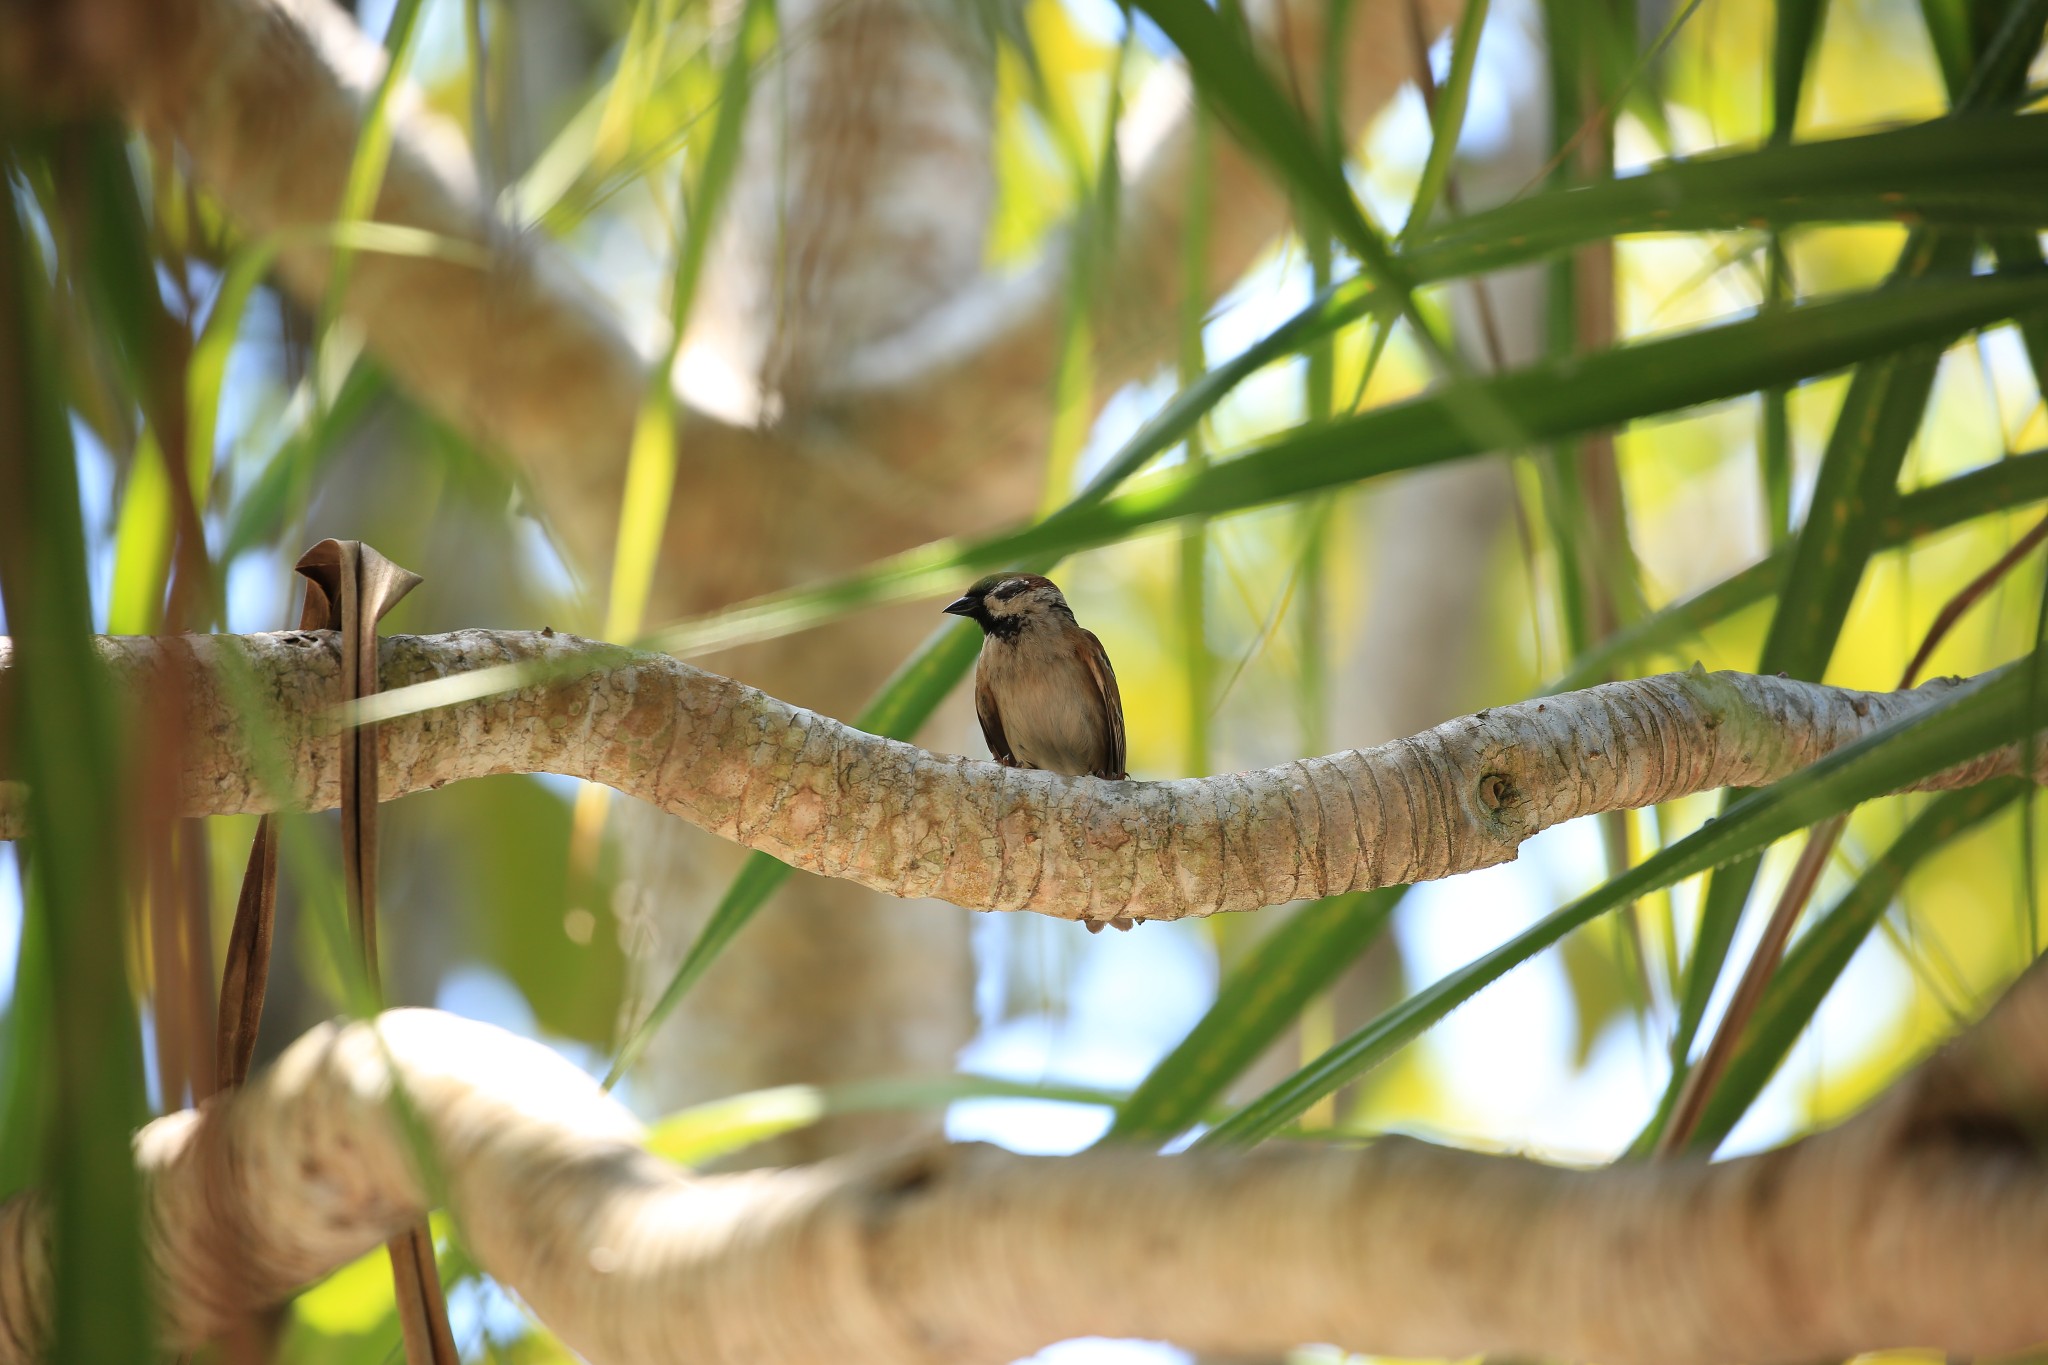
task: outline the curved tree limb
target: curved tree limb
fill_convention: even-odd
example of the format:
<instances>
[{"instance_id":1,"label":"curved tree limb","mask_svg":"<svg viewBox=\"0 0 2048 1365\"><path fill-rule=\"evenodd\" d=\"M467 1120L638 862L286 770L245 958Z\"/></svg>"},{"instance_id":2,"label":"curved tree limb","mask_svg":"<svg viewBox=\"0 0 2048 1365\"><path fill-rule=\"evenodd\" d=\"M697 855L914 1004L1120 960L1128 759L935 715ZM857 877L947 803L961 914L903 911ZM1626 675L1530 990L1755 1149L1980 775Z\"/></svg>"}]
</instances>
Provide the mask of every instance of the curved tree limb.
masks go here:
<instances>
[{"instance_id":1,"label":"curved tree limb","mask_svg":"<svg viewBox=\"0 0 2048 1365\"><path fill-rule=\"evenodd\" d=\"M1170 1156L1112 1149L1047 1160L965 1145L771 1172L696 1179L644 1153L634 1120L575 1067L538 1044L434 1011L396 1011L368 1024L316 1028L252 1086L206 1108L160 1118L137 1137L168 1345L186 1348L365 1251L433 1203L389 1101L394 1071L428 1137L468 1247L567 1343L593 1361L993 1365L1082 1334L1166 1338L1204 1352L1276 1352L1309 1340L1397 1356L1506 1355L1668 1365L1804 1361L1912 1345L1965 1357L2014 1353L2048 1338L2048 1173L2039 1136L2048 1113L2048 969L2034 968L1984 1022L1844 1126L1755 1158L1575 1170L1386 1137L1361 1150L1302 1147ZM0 1365L30 1360L48 1308L47 1229L35 1200L0 1204Z\"/></svg>"},{"instance_id":2,"label":"curved tree limb","mask_svg":"<svg viewBox=\"0 0 2048 1365\"><path fill-rule=\"evenodd\" d=\"M1073 919L1179 919L1440 877L1505 862L1537 831L1580 815L1645 806L1696 792L1773 782L1958 686L1952 678L1900 693L1873 693L1736 673L1659 675L1479 712L1389 744L1215 778L1116 784L1008 769L869 735L664 655L636 654L562 634L477 631L382 641L384 690L509 662L545 664L555 680L393 721L381 728L383 789L394 796L488 774L547 771L598 781L801 868L900 896L936 897L969 908L1033 911ZM150 694L177 655L191 683L182 815L331 807L339 799L333 709L340 696L336 638L325 632L242 636L103 637L99 649L133 697ZM223 652L234 651L252 675L293 790L268 794L223 671ZM1923 788L1963 786L2019 767L2011 748L1932 777ZM0 834L17 833L20 821L0 806ZM0 684L11 662L11 645L0 639Z\"/></svg>"},{"instance_id":3,"label":"curved tree limb","mask_svg":"<svg viewBox=\"0 0 2048 1365\"><path fill-rule=\"evenodd\" d=\"M693 496L677 500L669 553L715 543L757 544L760 563L851 562L992 520L1032 498L1051 413L1045 399L1058 358L1068 250L1061 232L1021 274L977 270L979 231L947 228L946 269L930 280L834 278L833 261L927 262L933 257L930 176L961 201L963 173L982 174L989 122L951 63L931 56L913 5L864 4L823 10L856 30L883 21L888 60L908 63L909 112L870 131L916 145L875 162L871 149L799 148L901 191L890 204L853 210L825 195L851 241L821 238L811 276L860 318L802 346L860 341L842 354L801 357L797 419L763 431L689 410L683 439ZM552 243L502 221L480 193L456 128L425 109L410 83L397 92L391 161L374 211L378 221L430 231L475 253L461 262L362 252L353 265L344 306L393 375L432 411L517 463L583 569L605 571L631 432L651 362ZM248 236L315 231L332 220L361 129L361 109L383 68L383 50L328 0L80 0L36 18L0 13L0 83L49 105L112 93L138 131L184 149L193 173ZM1169 355L1181 310L1177 267L1190 161L1190 99L1178 68L1167 67L1141 94L1120 136L1128 190L1097 350L1101 398ZM1207 280L1224 291L1287 224L1287 203L1263 167L1226 141L1218 146ZM1353 134L1407 79L1404 3L1354 5L1344 46L1342 125ZM1264 45L1304 93L1320 90L1326 6L1269 0L1246 7ZM691 558L695 576L664 575L655 606L665 614L691 614L763 589L757 578L729 584ZM280 275L301 300L320 301L328 280L328 247L300 236L279 255ZM706 338L732 373L754 371L764 339ZM842 81L871 102L872 52ZM746 204L772 191L743 186L737 231L760 234ZM817 533L856 540L857 550L825 560ZM1453 18L1460 0L1422 0L1431 23ZM973 126L944 126L931 111L942 102ZM715 334L767 323L707 318ZM840 111L812 122L828 130L847 124ZM752 538L718 535L742 517ZM787 547L777 543L787 525L805 528ZM918 158L946 143L932 167Z\"/></svg>"},{"instance_id":4,"label":"curved tree limb","mask_svg":"<svg viewBox=\"0 0 2048 1365\"><path fill-rule=\"evenodd\" d=\"M376 220L433 233L473 253L460 260L362 252L351 269L344 307L400 384L470 437L505 453L536 481L548 511L587 566L609 564L599 552L614 521L626 454L650 359L628 341L596 293L551 244L505 225L481 196L459 132L424 107L409 82L393 92L391 157L373 213ZM330 246L318 231L334 220L361 130L363 110L386 64L383 49L329 0L86 0L53 10L41 33L15 18L8 27L42 37L62 59L33 62L17 74L29 95L64 77L113 93L138 131L184 150L196 177L252 240L279 233L278 275L303 302L318 304L329 280ZM714 468L732 445L752 446L748 434L699 418L692 421L693 456Z\"/></svg>"}]
</instances>

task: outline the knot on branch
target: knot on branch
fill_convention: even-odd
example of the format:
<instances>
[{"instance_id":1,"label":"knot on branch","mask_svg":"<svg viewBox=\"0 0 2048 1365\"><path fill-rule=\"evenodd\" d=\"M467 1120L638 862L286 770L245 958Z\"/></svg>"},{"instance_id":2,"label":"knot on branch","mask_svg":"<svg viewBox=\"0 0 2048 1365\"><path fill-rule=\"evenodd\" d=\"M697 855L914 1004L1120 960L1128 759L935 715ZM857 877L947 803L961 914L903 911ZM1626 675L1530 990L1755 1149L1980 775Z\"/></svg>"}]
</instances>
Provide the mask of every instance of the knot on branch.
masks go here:
<instances>
[{"instance_id":1,"label":"knot on branch","mask_svg":"<svg viewBox=\"0 0 2048 1365\"><path fill-rule=\"evenodd\" d=\"M1495 838L1518 842L1535 832L1530 804L1522 788L1509 773L1495 770L1484 773L1476 782L1475 795L1480 817Z\"/></svg>"},{"instance_id":2,"label":"knot on branch","mask_svg":"<svg viewBox=\"0 0 2048 1365\"><path fill-rule=\"evenodd\" d=\"M1718 729L1731 720L1752 717L1754 710L1740 689L1725 676L1709 672L1696 660L1689 669L1675 676L1688 697L1701 713L1703 725L1709 730Z\"/></svg>"}]
</instances>

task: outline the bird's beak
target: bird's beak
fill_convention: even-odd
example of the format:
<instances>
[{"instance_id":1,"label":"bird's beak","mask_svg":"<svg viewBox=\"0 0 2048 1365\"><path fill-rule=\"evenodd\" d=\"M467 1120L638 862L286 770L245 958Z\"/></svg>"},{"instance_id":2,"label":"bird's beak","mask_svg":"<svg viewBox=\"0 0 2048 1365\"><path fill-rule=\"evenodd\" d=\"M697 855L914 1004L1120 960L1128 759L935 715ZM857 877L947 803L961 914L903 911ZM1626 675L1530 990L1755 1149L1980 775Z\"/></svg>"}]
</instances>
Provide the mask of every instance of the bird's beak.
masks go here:
<instances>
[{"instance_id":1,"label":"bird's beak","mask_svg":"<svg viewBox=\"0 0 2048 1365\"><path fill-rule=\"evenodd\" d=\"M962 616L973 616L978 606L977 600L970 596L963 596L949 604L942 609L944 613Z\"/></svg>"}]
</instances>

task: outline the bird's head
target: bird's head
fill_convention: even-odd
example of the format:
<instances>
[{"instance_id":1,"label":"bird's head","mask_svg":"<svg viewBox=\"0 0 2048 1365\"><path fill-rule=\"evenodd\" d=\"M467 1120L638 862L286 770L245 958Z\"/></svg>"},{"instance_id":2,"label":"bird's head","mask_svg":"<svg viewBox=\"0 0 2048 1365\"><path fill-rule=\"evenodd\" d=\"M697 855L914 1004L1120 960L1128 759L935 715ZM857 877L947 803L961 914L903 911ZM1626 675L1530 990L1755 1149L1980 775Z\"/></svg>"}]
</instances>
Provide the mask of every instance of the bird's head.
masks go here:
<instances>
[{"instance_id":1,"label":"bird's head","mask_svg":"<svg viewBox=\"0 0 2048 1365\"><path fill-rule=\"evenodd\" d=\"M1061 614L1071 621L1072 612L1058 587L1044 576L1022 573L1000 573L986 576L968 588L964 594L943 609L947 613L963 616L975 621L989 634L1011 635L1033 617Z\"/></svg>"}]
</instances>

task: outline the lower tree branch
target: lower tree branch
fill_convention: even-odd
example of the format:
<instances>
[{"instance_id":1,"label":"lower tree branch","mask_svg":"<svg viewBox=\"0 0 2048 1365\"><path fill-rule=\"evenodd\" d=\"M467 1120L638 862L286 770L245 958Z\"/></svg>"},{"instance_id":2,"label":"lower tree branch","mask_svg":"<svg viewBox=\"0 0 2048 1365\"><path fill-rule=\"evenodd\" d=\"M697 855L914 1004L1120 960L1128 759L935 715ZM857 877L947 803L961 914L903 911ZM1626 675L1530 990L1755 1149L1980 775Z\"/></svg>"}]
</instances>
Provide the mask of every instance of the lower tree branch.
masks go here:
<instances>
[{"instance_id":1,"label":"lower tree branch","mask_svg":"<svg viewBox=\"0 0 2048 1365\"><path fill-rule=\"evenodd\" d=\"M489 774L547 771L598 781L795 866L900 896L936 897L968 908L1034 911L1066 918L1170 918L1246 910L1339 892L1432 879L1504 862L1535 832L1581 815L1650 805L1698 792L1771 783L1961 685L1953 678L1897 693L1873 693L1736 673L1670 673L1483 711L1389 744L1196 781L1109 783L1008 769L875 737L663 655L638 654L551 632L464 631L382 641L384 690L504 664L546 665L553 680L395 720L381 727L383 790L395 796ZM338 799L339 648L332 633L287 632L252 636L103 637L99 650L133 698L189 684L182 816L333 807ZM266 713L259 728L281 746L265 767L229 685L231 654ZM1929 778L1921 788L1958 787L2017 770L2019 755L2008 748ZM19 795L0 805L0 836L21 832ZM290 791L266 792L264 772L289 773ZM11 643L0 639L0 688L11 666Z\"/></svg>"},{"instance_id":2,"label":"lower tree branch","mask_svg":"<svg viewBox=\"0 0 2048 1365\"><path fill-rule=\"evenodd\" d=\"M1006 1362L1056 1339L1090 1334L1165 1338L1204 1352L1275 1352L1309 1340L1389 1355L1454 1357L1480 1353L1674 1365L1804 1361L1907 1346L1966 1356L2015 1352L2048 1339L2048 1179L2040 1139L2048 1112L2048 971L2036 966L1986 1020L1843 1127L1754 1158L1572 1170L1387 1137L1361 1150L1299 1147L1161 1157L1123 1149L1046 1160L964 1145L728 1177L692 1178L644 1153L635 1121L575 1067L538 1044L436 1011L394 1011L369 1024L318 1027L245 1091L147 1126L137 1140L167 1345L184 1349L369 1249L433 1203L389 1100L395 1077L419 1118L468 1248L569 1345L593 1361L800 1363ZM35 1199L0 1205L0 1365L30 1360L48 1321L47 1225Z\"/></svg>"}]
</instances>

